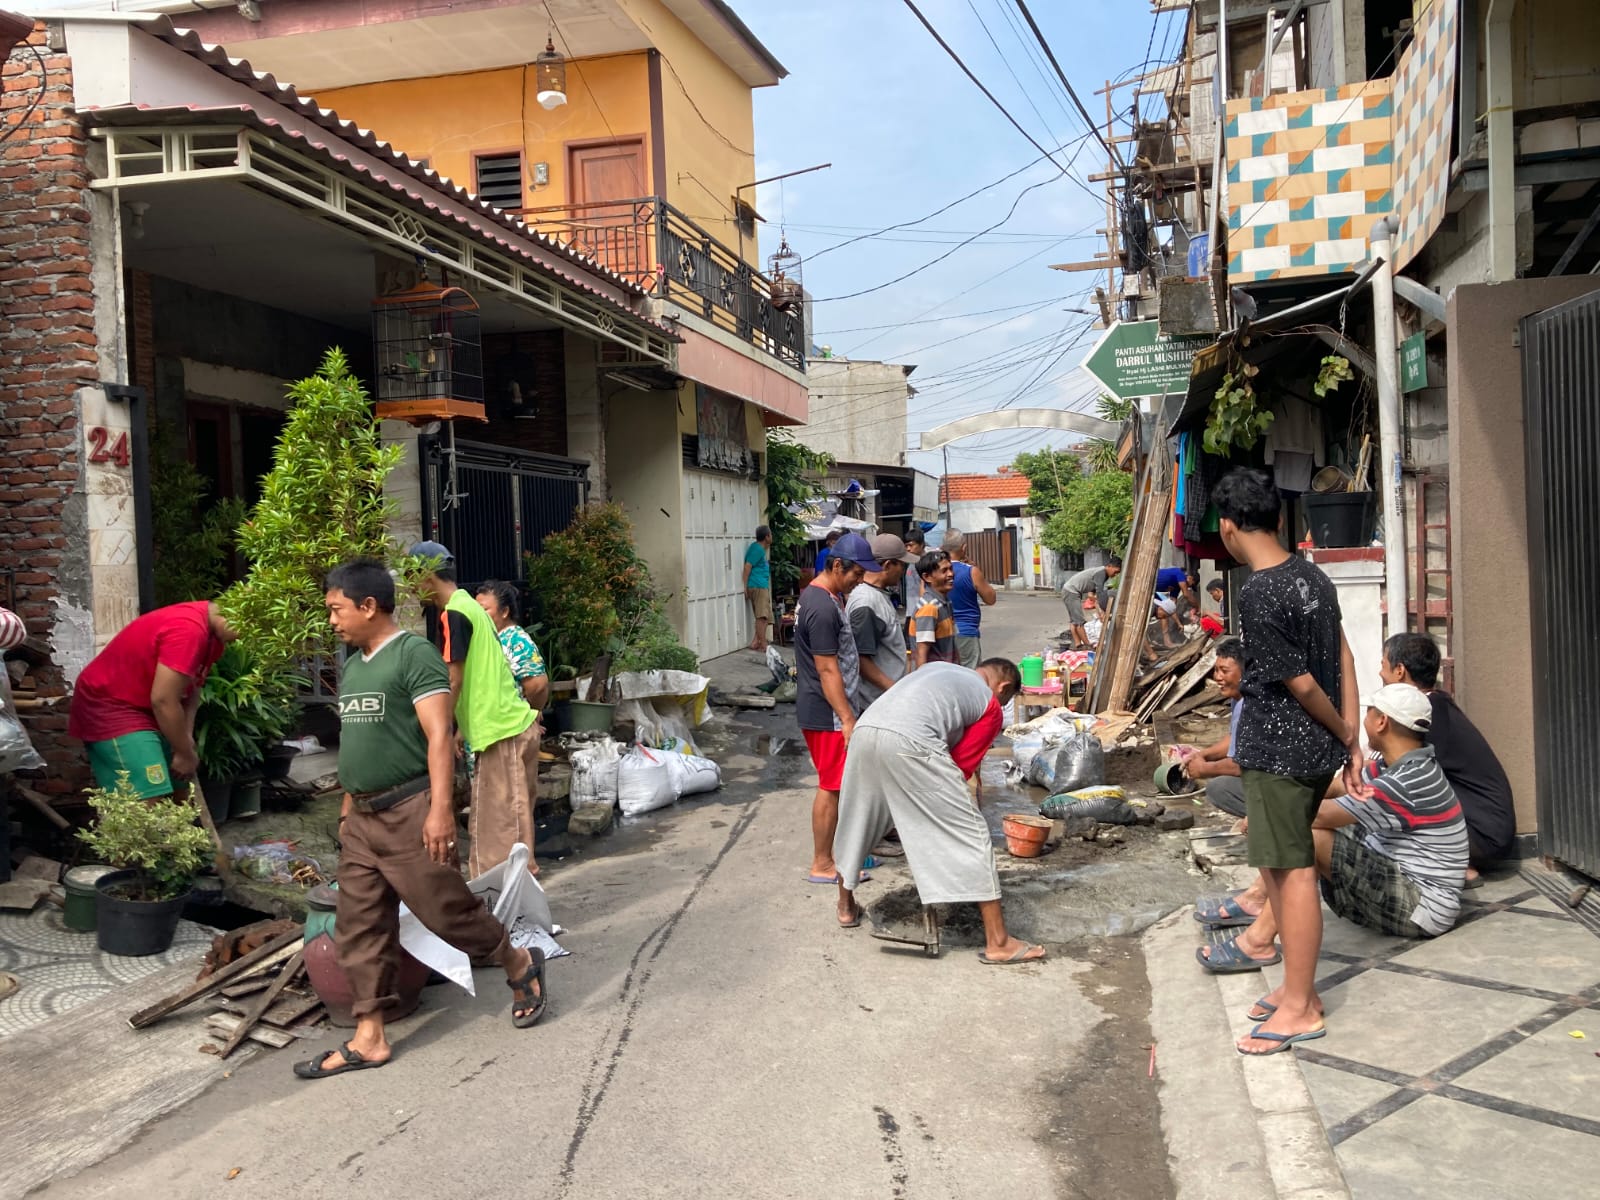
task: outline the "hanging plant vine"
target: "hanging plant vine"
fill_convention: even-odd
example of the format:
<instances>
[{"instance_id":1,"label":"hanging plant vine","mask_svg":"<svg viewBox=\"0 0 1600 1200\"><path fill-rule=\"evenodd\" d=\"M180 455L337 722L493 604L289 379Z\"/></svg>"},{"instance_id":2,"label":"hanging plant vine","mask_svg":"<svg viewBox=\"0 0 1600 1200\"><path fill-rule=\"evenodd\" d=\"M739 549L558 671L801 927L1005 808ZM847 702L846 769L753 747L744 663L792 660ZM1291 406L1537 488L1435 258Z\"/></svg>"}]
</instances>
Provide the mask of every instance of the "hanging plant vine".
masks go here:
<instances>
[{"instance_id":1,"label":"hanging plant vine","mask_svg":"<svg viewBox=\"0 0 1600 1200\"><path fill-rule=\"evenodd\" d=\"M1203 447L1207 453L1228 457L1235 448L1250 450L1275 419L1273 414L1261 407L1253 382L1260 369L1253 364L1236 360L1224 376L1211 404L1203 436Z\"/></svg>"},{"instance_id":2,"label":"hanging plant vine","mask_svg":"<svg viewBox=\"0 0 1600 1200\"><path fill-rule=\"evenodd\" d=\"M1341 355L1329 355L1322 358L1318 375L1313 387L1314 394L1321 398L1338 389L1341 383L1354 380L1354 373L1349 361Z\"/></svg>"}]
</instances>

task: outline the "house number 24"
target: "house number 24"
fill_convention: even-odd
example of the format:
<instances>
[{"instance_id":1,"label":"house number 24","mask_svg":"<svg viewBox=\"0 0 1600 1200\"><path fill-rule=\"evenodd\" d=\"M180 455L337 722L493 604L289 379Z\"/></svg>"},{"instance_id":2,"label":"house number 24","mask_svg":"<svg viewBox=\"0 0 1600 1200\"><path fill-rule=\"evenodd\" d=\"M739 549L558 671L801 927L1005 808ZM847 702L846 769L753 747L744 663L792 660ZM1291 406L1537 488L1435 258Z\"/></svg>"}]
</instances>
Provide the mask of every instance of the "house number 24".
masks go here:
<instances>
[{"instance_id":1,"label":"house number 24","mask_svg":"<svg viewBox=\"0 0 1600 1200\"><path fill-rule=\"evenodd\" d=\"M120 468L127 468L131 462L128 433L124 431L114 433L104 427L95 426L87 430L87 439L90 449L88 460L91 464L114 465Z\"/></svg>"}]
</instances>

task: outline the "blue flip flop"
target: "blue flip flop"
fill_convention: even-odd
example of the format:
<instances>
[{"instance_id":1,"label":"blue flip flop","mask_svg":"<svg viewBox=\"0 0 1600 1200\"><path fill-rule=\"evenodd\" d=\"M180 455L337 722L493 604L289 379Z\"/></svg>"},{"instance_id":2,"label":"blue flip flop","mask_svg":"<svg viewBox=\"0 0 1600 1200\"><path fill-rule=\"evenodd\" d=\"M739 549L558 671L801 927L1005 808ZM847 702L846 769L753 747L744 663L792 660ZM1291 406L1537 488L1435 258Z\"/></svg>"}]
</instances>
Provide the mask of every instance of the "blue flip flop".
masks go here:
<instances>
[{"instance_id":1,"label":"blue flip flop","mask_svg":"<svg viewBox=\"0 0 1600 1200\"><path fill-rule=\"evenodd\" d=\"M1201 897L1195 903L1194 920L1210 928L1223 928L1248 926L1256 921L1258 914L1248 913L1239 906L1233 895L1223 897Z\"/></svg>"},{"instance_id":2,"label":"blue flip flop","mask_svg":"<svg viewBox=\"0 0 1600 1200\"><path fill-rule=\"evenodd\" d=\"M1282 1034L1265 1031L1258 1025L1251 1032L1250 1037L1275 1043L1272 1049L1261 1051L1246 1051L1236 1045L1238 1052L1246 1056L1258 1057L1280 1053L1299 1043L1322 1038L1326 1035L1326 1029L1322 1028L1297 1034Z\"/></svg>"},{"instance_id":3,"label":"blue flip flop","mask_svg":"<svg viewBox=\"0 0 1600 1200\"><path fill-rule=\"evenodd\" d=\"M1250 956L1238 946L1236 939L1209 944L1210 956L1205 953L1207 947L1196 947L1196 959L1207 972L1215 974L1243 973L1260 970L1265 967L1282 962L1282 953L1274 949L1273 957L1266 959L1257 959Z\"/></svg>"},{"instance_id":4,"label":"blue flip flop","mask_svg":"<svg viewBox=\"0 0 1600 1200\"><path fill-rule=\"evenodd\" d=\"M1264 1022L1277 1012L1277 1006L1270 1003L1264 998L1255 1001L1251 1011L1246 1014L1246 1019L1255 1023ZM1262 1010L1263 1015L1257 1015L1255 1010Z\"/></svg>"}]
</instances>

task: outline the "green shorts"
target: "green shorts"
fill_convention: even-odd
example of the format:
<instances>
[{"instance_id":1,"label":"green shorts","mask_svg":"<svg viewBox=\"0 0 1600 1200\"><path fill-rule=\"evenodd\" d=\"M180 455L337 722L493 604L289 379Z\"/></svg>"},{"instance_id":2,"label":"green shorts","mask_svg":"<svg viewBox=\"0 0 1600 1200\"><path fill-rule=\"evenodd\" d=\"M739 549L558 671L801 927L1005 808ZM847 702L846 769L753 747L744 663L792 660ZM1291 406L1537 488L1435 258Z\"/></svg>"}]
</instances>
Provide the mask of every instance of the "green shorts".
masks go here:
<instances>
[{"instance_id":1,"label":"green shorts","mask_svg":"<svg viewBox=\"0 0 1600 1200\"><path fill-rule=\"evenodd\" d=\"M1311 777L1286 777L1253 770L1243 770L1241 776L1248 820L1247 837L1247 861L1250 866L1258 868L1291 869L1314 867L1316 862L1312 825L1333 777L1332 773Z\"/></svg>"},{"instance_id":2,"label":"green shorts","mask_svg":"<svg viewBox=\"0 0 1600 1200\"><path fill-rule=\"evenodd\" d=\"M86 747L92 771L98 786L108 789L116 788L120 771L128 773L130 785L141 798L152 799L173 794L168 743L162 735L153 731L137 731L104 741L87 743Z\"/></svg>"}]
</instances>

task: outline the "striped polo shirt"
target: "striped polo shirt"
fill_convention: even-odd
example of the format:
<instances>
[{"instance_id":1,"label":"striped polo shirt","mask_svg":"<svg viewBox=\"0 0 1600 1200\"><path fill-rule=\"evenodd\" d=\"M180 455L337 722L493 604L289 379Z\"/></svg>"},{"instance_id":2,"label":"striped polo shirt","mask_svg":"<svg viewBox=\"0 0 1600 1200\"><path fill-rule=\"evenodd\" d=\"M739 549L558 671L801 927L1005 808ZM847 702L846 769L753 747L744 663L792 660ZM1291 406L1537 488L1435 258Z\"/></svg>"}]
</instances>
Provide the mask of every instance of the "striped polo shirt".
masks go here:
<instances>
[{"instance_id":1,"label":"striped polo shirt","mask_svg":"<svg viewBox=\"0 0 1600 1200\"><path fill-rule=\"evenodd\" d=\"M1400 757L1392 765L1368 764L1365 775L1374 792L1367 802L1343 796L1337 801L1362 827L1364 845L1387 858L1418 888L1420 903L1410 920L1433 936L1449 932L1456 920L1469 852L1466 828L1460 804L1439 766L1432 746L1425 745Z\"/></svg>"}]
</instances>

